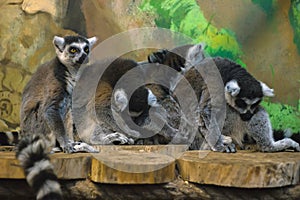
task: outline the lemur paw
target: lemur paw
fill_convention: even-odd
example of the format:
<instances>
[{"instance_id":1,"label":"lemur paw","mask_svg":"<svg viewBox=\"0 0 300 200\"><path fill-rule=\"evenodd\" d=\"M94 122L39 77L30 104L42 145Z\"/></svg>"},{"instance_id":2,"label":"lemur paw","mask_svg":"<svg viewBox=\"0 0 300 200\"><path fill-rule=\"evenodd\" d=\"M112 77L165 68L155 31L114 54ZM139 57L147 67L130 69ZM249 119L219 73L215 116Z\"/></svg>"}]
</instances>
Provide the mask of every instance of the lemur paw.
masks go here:
<instances>
[{"instance_id":1,"label":"lemur paw","mask_svg":"<svg viewBox=\"0 0 300 200\"><path fill-rule=\"evenodd\" d=\"M233 142L232 138L231 137L222 135L222 140L225 147L225 152L230 153L234 153L236 152L236 148L234 143Z\"/></svg>"},{"instance_id":2,"label":"lemur paw","mask_svg":"<svg viewBox=\"0 0 300 200\"><path fill-rule=\"evenodd\" d=\"M72 142L67 143L64 147L62 147L64 153L75 153L75 149L73 147Z\"/></svg>"},{"instance_id":3,"label":"lemur paw","mask_svg":"<svg viewBox=\"0 0 300 200\"><path fill-rule=\"evenodd\" d=\"M81 142L71 142L67 144L65 148L64 146L64 152L67 153L73 153L82 152L92 153L96 153L100 152L93 147L85 143Z\"/></svg>"},{"instance_id":4,"label":"lemur paw","mask_svg":"<svg viewBox=\"0 0 300 200\"><path fill-rule=\"evenodd\" d=\"M234 143L229 143L231 144L224 144L225 148L225 152L228 153L235 153L236 151L236 147Z\"/></svg>"},{"instance_id":5,"label":"lemur paw","mask_svg":"<svg viewBox=\"0 0 300 200\"><path fill-rule=\"evenodd\" d=\"M62 149L59 147L56 147L52 148L52 149L50 153L51 154L55 153L62 152Z\"/></svg>"},{"instance_id":6,"label":"lemur paw","mask_svg":"<svg viewBox=\"0 0 300 200\"><path fill-rule=\"evenodd\" d=\"M300 145L299 144L295 142L296 143L293 148L294 148L295 151L300 152Z\"/></svg>"},{"instance_id":7,"label":"lemur paw","mask_svg":"<svg viewBox=\"0 0 300 200\"><path fill-rule=\"evenodd\" d=\"M284 141L287 145L288 144L289 147L295 151L300 152L300 147L299 143L298 143L295 141L289 138L286 138L280 141ZM280 142L279 140L278 142Z\"/></svg>"},{"instance_id":8,"label":"lemur paw","mask_svg":"<svg viewBox=\"0 0 300 200\"><path fill-rule=\"evenodd\" d=\"M218 152L230 153L234 153L236 152L236 148L234 143L229 143L231 144L224 144L213 147L212 150Z\"/></svg>"},{"instance_id":9,"label":"lemur paw","mask_svg":"<svg viewBox=\"0 0 300 200\"><path fill-rule=\"evenodd\" d=\"M103 144L134 144L134 140L131 138L129 138L123 134L118 132L114 132L116 133L112 133L108 135L103 138Z\"/></svg>"},{"instance_id":10,"label":"lemur paw","mask_svg":"<svg viewBox=\"0 0 300 200\"><path fill-rule=\"evenodd\" d=\"M95 148L90 145L86 144L88 143L78 142L74 142L73 145L74 150L75 148L75 152L81 152L94 153L98 153L99 151L95 149Z\"/></svg>"},{"instance_id":11,"label":"lemur paw","mask_svg":"<svg viewBox=\"0 0 300 200\"><path fill-rule=\"evenodd\" d=\"M228 144L226 145L232 144L232 138L228 136L222 135L222 140L224 145L225 145Z\"/></svg>"}]
</instances>

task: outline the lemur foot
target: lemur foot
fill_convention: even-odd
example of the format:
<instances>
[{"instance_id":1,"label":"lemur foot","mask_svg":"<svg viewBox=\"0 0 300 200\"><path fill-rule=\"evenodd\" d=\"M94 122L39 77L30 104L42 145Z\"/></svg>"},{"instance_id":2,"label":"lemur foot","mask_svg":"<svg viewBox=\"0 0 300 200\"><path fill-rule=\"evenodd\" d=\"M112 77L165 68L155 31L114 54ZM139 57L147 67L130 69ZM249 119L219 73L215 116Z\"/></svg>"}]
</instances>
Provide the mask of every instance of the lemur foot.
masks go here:
<instances>
[{"instance_id":1,"label":"lemur foot","mask_svg":"<svg viewBox=\"0 0 300 200\"><path fill-rule=\"evenodd\" d=\"M220 145L216 145L213 149L212 147L212 150L218 152L230 153L234 153L236 152L236 148L234 143L232 143L226 144L224 143Z\"/></svg>"},{"instance_id":2,"label":"lemur foot","mask_svg":"<svg viewBox=\"0 0 300 200\"><path fill-rule=\"evenodd\" d=\"M108 135L103 138L103 144L134 144L134 140L131 138L129 138L123 134L118 132L114 132L116 133L112 133Z\"/></svg>"},{"instance_id":3,"label":"lemur foot","mask_svg":"<svg viewBox=\"0 0 300 200\"><path fill-rule=\"evenodd\" d=\"M234 143L229 143L231 144L224 144L226 153L235 153L236 151L236 147Z\"/></svg>"},{"instance_id":4,"label":"lemur foot","mask_svg":"<svg viewBox=\"0 0 300 200\"><path fill-rule=\"evenodd\" d=\"M62 152L62 149L59 147L56 147L52 148L52 149L50 153L51 154L55 153Z\"/></svg>"},{"instance_id":5,"label":"lemur foot","mask_svg":"<svg viewBox=\"0 0 300 200\"><path fill-rule=\"evenodd\" d=\"M68 143L64 149L64 152L67 153L73 153L82 152L92 153L96 153L100 152L93 147L85 143L81 142L71 142L69 143Z\"/></svg>"},{"instance_id":6,"label":"lemur foot","mask_svg":"<svg viewBox=\"0 0 300 200\"><path fill-rule=\"evenodd\" d=\"M75 142L73 143L75 151L77 152L81 152L94 153L98 153L99 151L95 149L95 148L90 145L86 144L88 143L79 142Z\"/></svg>"},{"instance_id":7,"label":"lemur foot","mask_svg":"<svg viewBox=\"0 0 300 200\"><path fill-rule=\"evenodd\" d=\"M226 152L229 153L234 153L236 152L236 148L234 143L233 142L232 138L231 137L222 135L223 144L224 144Z\"/></svg>"},{"instance_id":8,"label":"lemur foot","mask_svg":"<svg viewBox=\"0 0 300 200\"><path fill-rule=\"evenodd\" d=\"M300 152L300 147L299 143L298 143L294 141L293 140L292 147L294 151Z\"/></svg>"},{"instance_id":9,"label":"lemur foot","mask_svg":"<svg viewBox=\"0 0 300 200\"><path fill-rule=\"evenodd\" d=\"M222 135L223 144L228 144L226 145L232 144L232 138L228 136Z\"/></svg>"}]
</instances>

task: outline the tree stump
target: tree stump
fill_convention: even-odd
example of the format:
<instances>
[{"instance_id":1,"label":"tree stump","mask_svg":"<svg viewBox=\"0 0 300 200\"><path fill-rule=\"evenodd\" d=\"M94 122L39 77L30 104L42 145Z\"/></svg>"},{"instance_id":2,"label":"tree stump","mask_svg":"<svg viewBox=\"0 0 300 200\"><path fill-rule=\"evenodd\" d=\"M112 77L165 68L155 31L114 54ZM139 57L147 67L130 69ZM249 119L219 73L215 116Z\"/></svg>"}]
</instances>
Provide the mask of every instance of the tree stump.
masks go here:
<instances>
[{"instance_id":1,"label":"tree stump","mask_svg":"<svg viewBox=\"0 0 300 200\"><path fill-rule=\"evenodd\" d=\"M240 151L236 153L230 154L207 151L187 151L177 161L179 172L184 180L204 184L211 184L215 185L245 188L266 188L279 187L299 184L300 162L300 153L296 152L287 152L269 153Z\"/></svg>"},{"instance_id":2,"label":"tree stump","mask_svg":"<svg viewBox=\"0 0 300 200\"><path fill-rule=\"evenodd\" d=\"M90 179L95 182L103 183L124 184L153 184L164 183L169 182L174 180L175 176L175 158L162 154L155 153L149 152L142 152L128 151L124 150L122 151L100 152L99 154L95 154L92 160L91 174Z\"/></svg>"}]
</instances>

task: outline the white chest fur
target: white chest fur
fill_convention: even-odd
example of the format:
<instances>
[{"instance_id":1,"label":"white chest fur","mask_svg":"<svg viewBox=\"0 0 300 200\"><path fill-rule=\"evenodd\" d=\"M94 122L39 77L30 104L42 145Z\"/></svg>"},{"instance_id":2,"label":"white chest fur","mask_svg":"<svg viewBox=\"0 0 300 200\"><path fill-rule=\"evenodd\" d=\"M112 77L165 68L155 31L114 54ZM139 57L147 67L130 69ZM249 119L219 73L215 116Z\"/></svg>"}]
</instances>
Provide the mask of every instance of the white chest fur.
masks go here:
<instances>
[{"instance_id":1,"label":"white chest fur","mask_svg":"<svg viewBox=\"0 0 300 200\"><path fill-rule=\"evenodd\" d=\"M65 78L66 84L66 89L69 94L72 94L73 90L74 86L75 87L77 79L77 73L75 72L71 72L67 71L66 74Z\"/></svg>"}]
</instances>

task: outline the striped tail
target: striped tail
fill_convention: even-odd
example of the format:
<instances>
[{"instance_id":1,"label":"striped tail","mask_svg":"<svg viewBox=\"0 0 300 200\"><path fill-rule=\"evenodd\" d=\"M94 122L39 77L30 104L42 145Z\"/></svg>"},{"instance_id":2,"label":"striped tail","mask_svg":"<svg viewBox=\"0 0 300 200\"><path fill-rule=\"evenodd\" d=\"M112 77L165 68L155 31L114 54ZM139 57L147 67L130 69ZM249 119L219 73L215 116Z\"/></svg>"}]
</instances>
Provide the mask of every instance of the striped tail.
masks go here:
<instances>
[{"instance_id":1,"label":"striped tail","mask_svg":"<svg viewBox=\"0 0 300 200\"><path fill-rule=\"evenodd\" d=\"M15 130L16 131L0 132L0 145L14 145L18 143L19 139L19 131Z\"/></svg>"},{"instance_id":2,"label":"striped tail","mask_svg":"<svg viewBox=\"0 0 300 200\"><path fill-rule=\"evenodd\" d=\"M298 133L291 133L293 132L289 129L283 131L281 130L282 131L278 130L274 130L273 132L273 136L275 140L276 141L286 138L290 138L296 142L300 144L300 135L299 131Z\"/></svg>"},{"instance_id":3,"label":"striped tail","mask_svg":"<svg viewBox=\"0 0 300 200\"><path fill-rule=\"evenodd\" d=\"M55 200L62 199L62 192L56 176L54 172L53 167L48 156L47 148L48 150L47 140L43 136L37 135L32 135L30 136L26 136L22 138L18 145L17 150L16 156L24 170L28 184L32 187L36 195L36 199L40 200L44 200L48 199Z\"/></svg>"}]
</instances>

